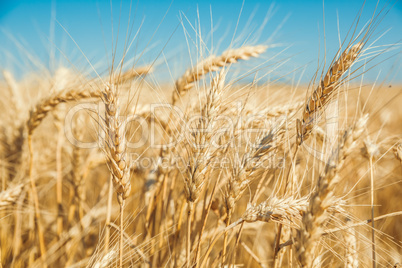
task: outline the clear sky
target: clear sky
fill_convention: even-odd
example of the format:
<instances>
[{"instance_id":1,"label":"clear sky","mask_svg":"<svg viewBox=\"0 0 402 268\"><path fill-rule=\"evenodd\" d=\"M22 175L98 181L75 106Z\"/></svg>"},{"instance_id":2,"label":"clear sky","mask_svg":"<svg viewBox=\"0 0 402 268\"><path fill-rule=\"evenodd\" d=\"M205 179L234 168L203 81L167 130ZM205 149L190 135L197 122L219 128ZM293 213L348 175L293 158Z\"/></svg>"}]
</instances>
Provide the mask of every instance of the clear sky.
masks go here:
<instances>
[{"instance_id":1,"label":"clear sky","mask_svg":"<svg viewBox=\"0 0 402 268\"><path fill-rule=\"evenodd\" d=\"M29 72L41 67L53 69L61 64L69 67L73 65L80 70L88 70L89 66L73 39L99 72L107 70L106 50L109 55L119 28L118 56L122 53L129 19L133 24L132 37L141 28L128 54L129 58L138 57L140 65L156 61L165 75L170 76L169 70L163 62L167 61L173 77L177 78L190 64L188 46L195 57L197 39L193 27L197 27L198 17L201 22L201 31L206 47L217 53L222 52L234 40L234 48L245 44L263 43L273 46L265 56L265 60L275 57L271 62L290 60L273 72L272 76L280 77L285 74L284 80L296 80L300 75L303 82L309 82L317 68L318 58L324 55L324 20L323 15L325 9L325 30L327 55L331 57L335 54L339 46L338 23L341 38L345 37L364 1L339 0L322 2L309 0L299 1L280 0L274 1L248 0L244 2L236 0L218 0L192 1L176 0L172 2L159 0L133 1L130 8L130 1L109 1L80 1L54 0L8 1L0 0L0 68L10 69L20 74ZM375 66L371 72L367 73L366 78L373 81L379 73L379 78L393 84L402 82L402 62L401 47L400 44L371 62L366 66L371 67L384 60L379 66ZM377 34L373 36L372 41L388 30L374 45L390 45L402 42L402 1L389 3L385 10L394 5L377 28ZM361 20L361 26L370 18L378 1L368 0L365 4ZM380 1L379 9L387 5L387 1ZM240 13L239 25L236 31L236 24ZM111 13L113 13L113 39L112 28ZM211 38L211 23L214 30ZM186 30L180 25L181 20ZM385 48L381 47L372 51Z\"/></svg>"}]
</instances>

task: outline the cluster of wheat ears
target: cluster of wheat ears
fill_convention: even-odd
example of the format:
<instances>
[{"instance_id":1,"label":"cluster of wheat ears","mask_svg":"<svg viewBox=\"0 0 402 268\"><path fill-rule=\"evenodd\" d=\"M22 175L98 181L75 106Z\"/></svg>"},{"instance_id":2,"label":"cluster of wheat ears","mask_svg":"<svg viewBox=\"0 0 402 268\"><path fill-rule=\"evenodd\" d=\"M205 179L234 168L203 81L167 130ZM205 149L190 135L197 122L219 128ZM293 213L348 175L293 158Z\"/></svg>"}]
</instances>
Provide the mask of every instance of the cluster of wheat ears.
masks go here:
<instances>
[{"instance_id":1,"label":"cluster of wheat ears","mask_svg":"<svg viewBox=\"0 0 402 268\"><path fill-rule=\"evenodd\" d=\"M125 68L124 56L116 68L109 68L109 75L91 79L72 68L59 67L55 72L45 71L16 80L11 72L4 70L1 83L0 160L1 187L0 198L0 267L312 267L397 267L402 260L402 207L398 200L402 189L402 130L401 87L366 83L361 79L371 59L388 51L370 43L382 16L380 12L358 31L358 23L352 27L330 62L321 65L309 86L296 86L285 83L259 83L258 74L270 72L269 68L250 67L250 62L267 54L268 45L245 45L202 57L171 85L155 85L149 77L156 76L157 68L150 66ZM254 76L251 82L243 77Z\"/></svg>"}]
</instances>

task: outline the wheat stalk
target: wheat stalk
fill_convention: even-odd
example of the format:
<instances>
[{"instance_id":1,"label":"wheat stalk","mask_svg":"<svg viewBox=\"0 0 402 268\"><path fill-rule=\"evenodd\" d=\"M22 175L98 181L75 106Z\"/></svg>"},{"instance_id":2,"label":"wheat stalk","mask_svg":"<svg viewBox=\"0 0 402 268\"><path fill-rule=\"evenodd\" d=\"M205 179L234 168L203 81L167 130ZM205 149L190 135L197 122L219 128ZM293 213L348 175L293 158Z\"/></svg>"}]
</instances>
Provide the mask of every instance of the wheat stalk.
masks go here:
<instances>
[{"instance_id":1,"label":"wheat stalk","mask_svg":"<svg viewBox=\"0 0 402 268\"><path fill-rule=\"evenodd\" d=\"M296 243L297 255L302 267L312 266L314 260L314 251L322 233L323 224L328 218L327 214L328 210L335 202L333 195L333 189L337 183L339 183L341 179L338 172L344 165L346 156L355 148L357 140L361 134L364 126L367 121L368 116L364 116L357 121L355 126L346 131L341 139L341 141L338 149L333 151L326 165L324 173L318 178L315 192L312 194L307 211L302 218L302 228L297 233L298 242Z\"/></svg>"},{"instance_id":2,"label":"wheat stalk","mask_svg":"<svg viewBox=\"0 0 402 268\"><path fill-rule=\"evenodd\" d=\"M105 148L108 165L111 171L113 184L117 194L117 199L120 206L120 259L120 268L123 264L123 216L125 201L129 196L131 190L129 161L126 149L125 126L120 116L120 109L119 102L118 87L113 84L106 85L102 95L102 99L105 105L105 129L106 133L105 142Z\"/></svg>"},{"instance_id":3,"label":"wheat stalk","mask_svg":"<svg viewBox=\"0 0 402 268\"><path fill-rule=\"evenodd\" d=\"M100 96L100 95L97 91L93 92L85 91L79 91L71 90L73 91L62 92L53 97L48 98L36 105L31 111L29 119L27 123L28 131L28 145L30 158L29 163L29 176L31 184L35 213L35 220L38 230L38 234L40 243L41 255L43 262L45 259L46 251L45 244L44 235L40 220L39 203L39 199L38 194L32 172L33 168L33 157L32 140L32 136L34 131L39 125L49 112L51 112L55 107L61 103Z\"/></svg>"},{"instance_id":4,"label":"wheat stalk","mask_svg":"<svg viewBox=\"0 0 402 268\"><path fill-rule=\"evenodd\" d=\"M68 217L70 222L75 215L76 208L78 212L78 218L80 219L85 215L82 208L82 204L84 199L84 182L82 169L84 160L83 151L78 144L73 144L72 152L72 156L71 180L73 188L71 199L73 204L70 206L69 217ZM78 116L75 122L73 132L75 137L78 141L82 141L84 136L83 128L80 125L80 123L85 121L83 116Z\"/></svg>"},{"instance_id":5,"label":"wheat stalk","mask_svg":"<svg viewBox=\"0 0 402 268\"><path fill-rule=\"evenodd\" d=\"M206 99L201 108L201 118L197 121L196 130L192 141L189 145L190 149L185 177L185 193L187 198L188 208L187 242L187 249L186 253L187 259L187 265L190 265L190 251L191 245L190 241L191 231L191 217L194 208L194 204L198 199L205 183L209 169L208 165L214 156L214 152L212 152L211 136L214 131L215 125L215 118L218 114L221 106L221 98L225 89L225 81L226 73L223 69L212 81L211 86L207 94ZM199 256L198 243L196 257L196 262Z\"/></svg>"},{"instance_id":6,"label":"wheat stalk","mask_svg":"<svg viewBox=\"0 0 402 268\"><path fill-rule=\"evenodd\" d=\"M370 173L370 195L371 209L372 231L371 229L372 235L372 255L373 267L376 267L376 250L375 237L374 206L374 173L373 160L379 156L380 154L378 146L374 143L368 138L364 140L364 155L369 159Z\"/></svg>"}]
</instances>

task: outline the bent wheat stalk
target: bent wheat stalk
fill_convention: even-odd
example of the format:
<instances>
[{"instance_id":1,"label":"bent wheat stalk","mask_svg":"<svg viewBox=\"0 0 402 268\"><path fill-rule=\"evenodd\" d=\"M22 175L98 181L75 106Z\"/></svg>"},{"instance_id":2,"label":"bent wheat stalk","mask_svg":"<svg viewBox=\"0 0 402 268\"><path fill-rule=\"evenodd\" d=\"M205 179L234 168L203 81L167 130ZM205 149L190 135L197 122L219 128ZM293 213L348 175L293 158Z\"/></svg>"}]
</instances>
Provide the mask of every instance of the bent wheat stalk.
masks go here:
<instances>
[{"instance_id":1,"label":"bent wheat stalk","mask_svg":"<svg viewBox=\"0 0 402 268\"><path fill-rule=\"evenodd\" d=\"M79 91L71 90L73 91L62 92L41 102L34 107L30 112L30 116L27 123L28 131L28 136L29 162L29 175L34 203L35 217L36 224L37 224L41 255L43 261L45 261L46 250L43 229L40 222L39 201L38 193L32 171L33 167L33 157L32 140L32 136L34 131L40 124L47 114L52 111L55 107L61 103L69 102L87 98L99 97L101 95L97 92L83 91Z\"/></svg>"}]
</instances>

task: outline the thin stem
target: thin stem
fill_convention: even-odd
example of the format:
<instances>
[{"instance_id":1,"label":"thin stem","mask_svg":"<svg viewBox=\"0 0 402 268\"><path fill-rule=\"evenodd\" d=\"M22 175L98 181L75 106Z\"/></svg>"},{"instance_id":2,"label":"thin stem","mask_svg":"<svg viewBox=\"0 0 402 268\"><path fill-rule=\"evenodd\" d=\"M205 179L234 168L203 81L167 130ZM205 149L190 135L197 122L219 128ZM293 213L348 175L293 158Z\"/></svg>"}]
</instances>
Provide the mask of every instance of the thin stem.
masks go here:
<instances>
[{"instance_id":1,"label":"thin stem","mask_svg":"<svg viewBox=\"0 0 402 268\"><path fill-rule=\"evenodd\" d=\"M43 266L46 267L46 249L45 244L44 235L41 223L40 222L39 201L38 194L35 182L33 178L32 169L33 171L33 155L32 140L32 136L28 134L28 138L29 156L30 154L29 161L29 179L30 179L32 195L34 203L35 225L37 228L39 241L41 256L41 258L43 262Z\"/></svg>"},{"instance_id":2,"label":"thin stem","mask_svg":"<svg viewBox=\"0 0 402 268\"><path fill-rule=\"evenodd\" d=\"M16 259L20 254L22 242L22 235L21 237L22 231L22 218L21 213L22 209L23 201L25 198L25 192L24 194L20 196L16 205L15 215L14 230L13 247L12 252L13 256L12 260L11 267L14 267L14 263Z\"/></svg>"},{"instance_id":3,"label":"thin stem","mask_svg":"<svg viewBox=\"0 0 402 268\"><path fill-rule=\"evenodd\" d=\"M188 209L187 235L187 240L186 247L187 245L186 255L187 261L186 259L187 265L187 267L190 267L190 262L191 244L191 220L193 209L194 203L190 201L188 203L189 208Z\"/></svg>"},{"instance_id":4,"label":"thin stem","mask_svg":"<svg viewBox=\"0 0 402 268\"><path fill-rule=\"evenodd\" d=\"M106 223L105 240L104 249L106 255L109 251L110 232L111 214L112 206L113 190L113 186L112 179L110 176L109 182L108 201L107 206Z\"/></svg>"},{"instance_id":5,"label":"thin stem","mask_svg":"<svg viewBox=\"0 0 402 268\"><path fill-rule=\"evenodd\" d=\"M7 162L2 160L1 158L0 160L0 167L1 171L0 169L1 175L1 191L7 190L6 189L6 177L9 177L8 173L5 167L7 166Z\"/></svg>"},{"instance_id":6,"label":"thin stem","mask_svg":"<svg viewBox=\"0 0 402 268\"><path fill-rule=\"evenodd\" d=\"M202 236L205 229L208 216L212 203L216 188L217 188L218 180L215 183L214 187L210 196L211 196L210 201L208 205L207 209L205 213L203 224L199 235L199 239L198 244L196 250L196 258L195 256L196 268L200 267L199 266L200 260L200 247L202 239Z\"/></svg>"},{"instance_id":7,"label":"thin stem","mask_svg":"<svg viewBox=\"0 0 402 268\"><path fill-rule=\"evenodd\" d=\"M62 196L62 152L63 136L63 132L59 130L58 141L57 139L56 158L56 191L57 209L58 213L57 214L57 235L60 237L63 231L63 217Z\"/></svg>"},{"instance_id":8,"label":"thin stem","mask_svg":"<svg viewBox=\"0 0 402 268\"><path fill-rule=\"evenodd\" d=\"M234 248L235 249L237 248L240 242L240 240L244 224L244 221L243 221L240 226L237 236ZM234 254L233 261L235 264L236 260L236 252L238 251L234 250Z\"/></svg>"},{"instance_id":9,"label":"thin stem","mask_svg":"<svg viewBox=\"0 0 402 268\"><path fill-rule=\"evenodd\" d=\"M224 232L221 232L217 235L216 236L209 246L206 252L202 262L200 266L201 267L205 267L205 265L207 261L208 257L212 250L215 244L219 239L222 236L226 230L224 230Z\"/></svg>"},{"instance_id":10,"label":"thin stem","mask_svg":"<svg viewBox=\"0 0 402 268\"><path fill-rule=\"evenodd\" d=\"M373 162L373 158L374 157L370 156L370 171L371 191L371 215L372 235L372 260L373 264L372 267L375 268L376 266L376 256L375 237L375 231L374 226L375 228L374 213L374 179Z\"/></svg>"},{"instance_id":11,"label":"thin stem","mask_svg":"<svg viewBox=\"0 0 402 268\"><path fill-rule=\"evenodd\" d=\"M274 255L274 259L275 263L274 267L277 267L278 255L279 249L280 251L280 244L281 238L282 226L283 228L282 224L279 224L277 233L275 242Z\"/></svg>"},{"instance_id":12,"label":"thin stem","mask_svg":"<svg viewBox=\"0 0 402 268\"><path fill-rule=\"evenodd\" d=\"M123 230L124 222L123 224L124 218L123 212L124 213L125 200L122 197L122 201L118 203L120 203L120 235L119 252L119 258L120 262L119 263L119 267L122 268L123 266L123 244L124 234Z\"/></svg>"},{"instance_id":13,"label":"thin stem","mask_svg":"<svg viewBox=\"0 0 402 268\"><path fill-rule=\"evenodd\" d=\"M226 259L227 245L228 232L225 232L224 235L223 247L222 260L222 267L224 267L225 259ZM229 209L228 212L227 218L225 220L226 226L227 228L230 224L232 213L232 209Z\"/></svg>"},{"instance_id":14,"label":"thin stem","mask_svg":"<svg viewBox=\"0 0 402 268\"><path fill-rule=\"evenodd\" d=\"M284 195L286 195L287 189L289 182L290 175L291 171L293 168L298 150L299 148L298 144L294 145L296 146L292 157L288 173L287 172L286 181L284 187ZM276 238L274 250L274 257L275 263L276 265L277 255L278 254L280 247L280 241L282 229L282 224L279 224L278 229L276 236ZM293 182L291 186L291 191L293 191Z\"/></svg>"}]
</instances>

